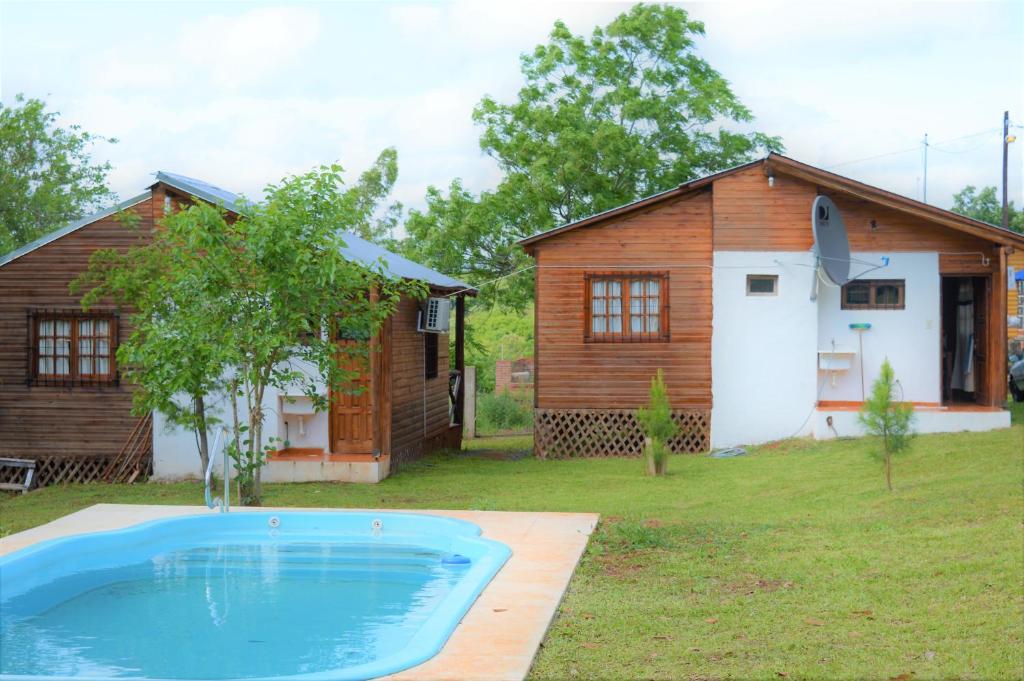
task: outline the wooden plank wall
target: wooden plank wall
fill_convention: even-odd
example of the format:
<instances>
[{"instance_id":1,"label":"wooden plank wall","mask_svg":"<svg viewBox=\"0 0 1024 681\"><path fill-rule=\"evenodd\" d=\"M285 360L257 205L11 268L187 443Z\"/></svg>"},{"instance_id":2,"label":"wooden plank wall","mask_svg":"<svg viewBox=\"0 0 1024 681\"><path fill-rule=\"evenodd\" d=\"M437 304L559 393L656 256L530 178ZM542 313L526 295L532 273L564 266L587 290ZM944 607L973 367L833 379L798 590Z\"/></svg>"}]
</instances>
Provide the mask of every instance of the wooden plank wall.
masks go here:
<instances>
[{"instance_id":1,"label":"wooden plank wall","mask_svg":"<svg viewBox=\"0 0 1024 681\"><path fill-rule=\"evenodd\" d=\"M703 192L643 212L553 237L537 244L537 367L536 406L543 409L633 409L648 400L650 378L662 367L674 409L708 410L711 406L711 193ZM622 269L650 267L669 272L671 342L627 343L584 343L584 274L589 271L606 271L613 266Z\"/></svg>"},{"instance_id":2,"label":"wooden plank wall","mask_svg":"<svg viewBox=\"0 0 1024 681\"><path fill-rule=\"evenodd\" d=\"M42 456L82 457L117 456L138 420L130 414L131 388L125 385L69 388L28 385L28 327L27 312L29 308L79 308L79 298L68 293L68 285L87 265L91 253L100 248L127 248L145 239L154 224L154 210L163 210L161 194L131 208L140 216L138 231L127 229L112 216L95 222L0 267L0 456L32 458ZM122 317L118 332L121 342L129 336L130 330ZM103 309L114 309L109 303Z\"/></svg>"},{"instance_id":3,"label":"wooden plank wall","mask_svg":"<svg viewBox=\"0 0 1024 681\"><path fill-rule=\"evenodd\" d=\"M810 209L819 188L810 183L777 173L771 189L761 167L757 166L717 180L714 184L714 249L718 251L805 251L813 246ZM851 250L863 252L940 252L940 271L944 274L964 274L981 275L995 272L998 250L987 241L861 200L830 191L824 191L839 207L849 235ZM982 255L988 257L988 266L982 263Z\"/></svg>"},{"instance_id":4,"label":"wooden plank wall","mask_svg":"<svg viewBox=\"0 0 1024 681\"><path fill-rule=\"evenodd\" d=\"M438 376L433 379L424 379L423 333L416 331L418 302L410 298L403 298L391 320L391 349L392 395L391 448L392 466L396 466L442 445L448 429L448 378L449 368L448 335L442 335L438 340Z\"/></svg>"}]
</instances>

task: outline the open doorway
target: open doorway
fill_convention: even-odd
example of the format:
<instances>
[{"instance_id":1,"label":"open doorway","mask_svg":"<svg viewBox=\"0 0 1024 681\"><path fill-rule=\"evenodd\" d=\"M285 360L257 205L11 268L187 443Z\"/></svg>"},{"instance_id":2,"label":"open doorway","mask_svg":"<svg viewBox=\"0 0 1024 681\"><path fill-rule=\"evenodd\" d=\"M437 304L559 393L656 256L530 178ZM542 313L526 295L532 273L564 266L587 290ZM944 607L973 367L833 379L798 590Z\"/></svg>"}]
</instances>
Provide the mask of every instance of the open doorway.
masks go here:
<instances>
[{"instance_id":1,"label":"open doorway","mask_svg":"<svg viewBox=\"0 0 1024 681\"><path fill-rule=\"evenodd\" d=\"M941 292L942 336L942 387L943 403L947 405L962 404L986 404L989 396L987 361L988 333L988 313L991 279L987 276L943 276Z\"/></svg>"}]
</instances>

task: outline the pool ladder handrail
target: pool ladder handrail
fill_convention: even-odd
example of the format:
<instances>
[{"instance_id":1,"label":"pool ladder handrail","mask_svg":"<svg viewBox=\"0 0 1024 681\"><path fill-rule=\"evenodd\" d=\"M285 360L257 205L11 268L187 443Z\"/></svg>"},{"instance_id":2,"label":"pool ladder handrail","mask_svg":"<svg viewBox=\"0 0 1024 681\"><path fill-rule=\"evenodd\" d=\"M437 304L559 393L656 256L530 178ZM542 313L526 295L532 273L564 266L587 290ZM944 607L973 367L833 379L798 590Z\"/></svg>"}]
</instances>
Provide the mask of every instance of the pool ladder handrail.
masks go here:
<instances>
[{"instance_id":1,"label":"pool ladder handrail","mask_svg":"<svg viewBox=\"0 0 1024 681\"><path fill-rule=\"evenodd\" d=\"M230 483L226 440L227 428L223 427L217 432L205 472L205 497L206 505L211 509L218 507L223 514L230 510ZM223 480L224 488L223 499L219 497L212 498L211 484L213 467L218 453L222 454L223 464Z\"/></svg>"}]
</instances>

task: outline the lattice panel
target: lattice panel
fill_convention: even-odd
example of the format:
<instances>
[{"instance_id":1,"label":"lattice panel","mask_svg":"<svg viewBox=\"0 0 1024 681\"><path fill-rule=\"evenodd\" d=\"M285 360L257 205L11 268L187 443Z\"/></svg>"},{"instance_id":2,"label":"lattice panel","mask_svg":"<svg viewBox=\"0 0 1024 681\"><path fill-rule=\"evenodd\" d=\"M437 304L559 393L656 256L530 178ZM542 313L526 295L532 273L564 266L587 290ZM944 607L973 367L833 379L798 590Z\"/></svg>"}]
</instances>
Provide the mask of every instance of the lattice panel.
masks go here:
<instances>
[{"instance_id":1,"label":"lattice panel","mask_svg":"<svg viewBox=\"0 0 1024 681\"><path fill-rule=\"evenodd\" d=\"M42 487L51 485L71 483L87 483L101 480L105 471L110 463L110 457L101 456L91 457L40 457L36 459L36 476L34 487Z\"/></svg>"},{"instance_id":2,"label":"lattice panel","mask_svg":"<svg viewBox=\"0 0 1024 681\"><path fill-rule=\"evenodd\" d=\"M644 448L644 434L633 410L570 409L536 409L535 414L535 438L537 455L541 458L595 457L614 456L641 456ZM709 416L707 412L673 411L673 419L681 430L668 444L673 453L694 453L707 451L709 444Z\"/></svg>"}]
</instances>

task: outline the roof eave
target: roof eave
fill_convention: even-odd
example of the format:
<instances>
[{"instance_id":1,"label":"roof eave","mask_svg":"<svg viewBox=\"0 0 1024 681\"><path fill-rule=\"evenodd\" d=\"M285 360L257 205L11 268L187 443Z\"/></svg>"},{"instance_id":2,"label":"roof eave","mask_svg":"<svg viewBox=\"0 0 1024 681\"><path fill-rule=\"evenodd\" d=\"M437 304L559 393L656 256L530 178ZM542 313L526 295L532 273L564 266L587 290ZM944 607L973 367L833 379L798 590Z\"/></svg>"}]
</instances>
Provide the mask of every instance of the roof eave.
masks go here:
<instances>
[{"instance_id":1,"label":"roof eave","mask_svg":"<svg viewBox=\"0 0 1024 681\"><path fill-rule=\"evenodd\" d=\"M527 253L531 253L536 243L563 233L642 210L662 202L678 198L701 191L720 178L766 162L767 158L759 158L688 182L671 189L635 201L525 238L517 242Z\"/></svg>"},{"instance_id":2,"label":"roof eave","mask_svg":"<svg viewBox=\"0 0 1024 681\"><path fill-rule=\"evenodd\" d=\"M934 206L806 164L780 154L772 153L765 161L766 171L776 171L812 183L854 196L882 206L1005 246L1024 248L1024 234L1019 233Z\"/></svg>"},{"instance_id":3,"label":"roof eave","mask_svg":"<svg viewBox=\"0 0 1024 681\"><path fill-rule=\"evenodd\" d=\"M133 197L108 208L84 217L18 248L5 255L0 257L0 268L34 251L95 222L132 207L150 198L152 194L150 189Z\"/></svg>"}]
</instances>

